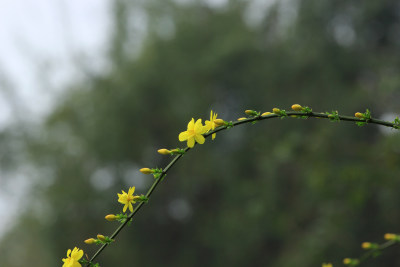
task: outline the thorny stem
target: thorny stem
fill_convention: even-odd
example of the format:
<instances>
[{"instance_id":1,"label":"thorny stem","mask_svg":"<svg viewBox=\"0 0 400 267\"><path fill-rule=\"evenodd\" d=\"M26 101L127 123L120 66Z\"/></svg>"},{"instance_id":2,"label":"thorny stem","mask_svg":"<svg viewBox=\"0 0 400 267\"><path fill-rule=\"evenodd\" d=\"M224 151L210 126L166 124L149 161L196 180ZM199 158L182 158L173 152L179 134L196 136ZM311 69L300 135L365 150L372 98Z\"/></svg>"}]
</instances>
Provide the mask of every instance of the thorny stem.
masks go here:
<instances>
[{"instance_id":1,"label":"thorny stem","mask_svg":"<svg viewBox=\"0 0 400 267\"><path fill-rule=\"evenodd\" d=\"M390 122L377 119L373 118L367 120L360 119L356 117L337 115L337 118L341 121L367 122L369 124L376 124L381 125L395 129L398 125ZM156 179L150 188L145 195L148 199L158 185L163 179L172 166L176 164L179 159L182 158L183 154L179 154L173 158L170 162L163 170L159 178ZM329 115L324 113L316 112L308 112L286 111L287 118L297 118L302 117L308 118L312 117L319 118L330 119ZM256 121L269 119L276 118L281 118L282 116L273 113L265 116L259 116L251 117L247 119L239 121L232 122L232 126L239 125ZM135 208L125 221L114 231L110 237L113 240L141 208L144 204L144 202L140 202ZM109 244L103 244L96 252L92 257L89 262L86 266L88 267L94 260ZM206 138L214 133L225 130L229 127L227 126L221 126L203 135ZM381 250L393 244L391 242L387 242L380 247ZM186 152L191 149L187 147L183 150Z\"/></svg>"}]
</instances>

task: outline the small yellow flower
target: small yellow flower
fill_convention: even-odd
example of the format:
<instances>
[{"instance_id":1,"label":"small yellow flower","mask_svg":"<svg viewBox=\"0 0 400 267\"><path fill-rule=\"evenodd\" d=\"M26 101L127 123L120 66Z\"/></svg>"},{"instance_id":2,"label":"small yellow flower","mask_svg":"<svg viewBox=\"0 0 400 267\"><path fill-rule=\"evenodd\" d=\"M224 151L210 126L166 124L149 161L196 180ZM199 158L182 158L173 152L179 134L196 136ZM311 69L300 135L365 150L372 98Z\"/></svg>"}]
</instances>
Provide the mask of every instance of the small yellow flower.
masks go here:
<instances>
[{"instance_id":1,"label":"small yellow flower","mask_svg":"<svg viewBox=\"0 0 400 267\"><path fill-rule=\"evenodd\" d=\"M105 218L106 220L110 221L114 221L118 219L118 216L117 216L113 214L108 214L110 215L106 215Z\"/></svg>"},{"instance_id":2,"label":"small yellow flower","mask_svg":"<svg viewBox=\"0 0 400 267\"><path fill-rule=\"evenodd\" d=\"M363 119L364 118L364 114L359 112L357 112L356 114L355 112L355 117L360 118L358 119Z\"/></svg>"},{"instance_id":3,"label":"small yellow flower","mask_svg":"<svg viewBox=\"0 0 400 267\"><path fill-rule=\"evenodd\" d=\"M81 267L81 265L79 262L80 258L83 256L84 252L76 247L71 251L71 249L68 249L67 254L67 258L62 259L63 263L64 261L63 267Z\"/></svg>"},{"instance_id":4,"label":"small yellow flower","mask_svg":"<svg viewBox=\"0 0 400 267\"><path fill-rule=\"evenodd\" d=\"M303 109L303 107L302 106L298 104L295 104L291 106L292 110L297 111L302 111Z\"/></svg>"},{"instance_id":5,"label":"small yellow flower","mask_svg":"<svg viewBox=\"0 0 400 267\"><path fill-rule=\"evenodd\" d=\"M171 151L167 149L159 149L158 152L159 153L163 155L167 155L171 154Z\"/></svg>"},{"instance_id":6,"label":"small yellow flower","mask_svg":"<svg viewBox=\"0 0 400 267\"><path fill-rule=\"evenodd\" d=\"M237 119L239 121L246 120L248 118L242 117Z\"/></svg>"},{"instance_id":7,"label":"small yellow flower","mask_svg":"<svg viewBox=\"0 0 400 267\"><path fill-rule=\"evenodd\" d=\"M205 126L207 130L207 132L211 130L214 130L217 126L214 121L217 117L217 113L213 113L212 109L210 115L210 120L206 120L205 122ZM216 133L213 133L212 136L212 140L214 140L216 136Z\"/></svg>"},{"instance_id":8,"label":"small yellow flower","mask_svg":"<svg viewBox=\"0 0 400 267\"><path fill-rule=\"evenodd\" d=\"M274 113L269 112L265 112L260 115L262 116L266 116Z\"/></svg>"},{"instance_id":9,"label":"small yellow flower","mask_svg":"<svg viewBox=\"0 0 400 267\"><path fill-rule=\"evenodd\" d=\"M207 128L206 127L202 125L202 119L198 119L195 123L193 117L192 120L188 123L187 130L188 131L181 132L179 135L179 141L184 142L182 141L187 141L187 146L190 148L194 147L195 142L202 144L206 141L203 135L207 130Z\"/></svg>"},{"instance_id":10,"label":"small yellow flower","mask_svg":"<svg viewBox=\"0 0 400 267\"><path fill-rule=\"evenodd\" d=\"M155 172L152 170L153 169L148 168L141 168L140 171L141 172L144 174L150 174Z\"/></svg>"},{"instance_id":11,"label":"small yellow flower","mask_svg":"<svg viewBox=\"0 0 400 267\"><path fill-rule=\"evenodd\" d=\"M395 240L397 237L397 235L392 233L387 233L384 235L384 239L387 240Z\"/></svg>"},{"instance_id":12,"label":"small yellow flower","mask_svg":"<svg viewBox=\"0 0 400 267\"><path fill-rule=\"evenodd\" d=\"M361 245L362 248L368 250L366 249L370 249L372 246L373 245L369 242L363 242Z\"/></svg>"},{"instance_id":13,"label":"small yellow flower","mask_svg":"<svg viewBox=\"0 0 400 267\"><path fill-rule=\"evenodd\" d=\"M88 238L90 239L86 239L84 242L87 244L95 244L96 243L96 239L92 238Z\"/></svg>"},{"instance_id":14,"label":"small yellow flower","mask_svg":"<svg viewBox=\"0 0 400 267\"><path fill-rule=\"evenodd\" d=\"M323 262L322 267L332 267L334 266L330 263L324 263Z\"/></svg>"},{"instance_id":15,"label":"small yellow flower","mask_svg":"<svg viewBox=\"0 0 400 267\"><path fill-rule=\"evenodd\" d=\"M133 196L134 190L135 192L135 187L130 187L128 193L122 190L122 194L117 194L119 198L118 201L119 202L125 205L123 208L123 212L125 212L126 211L128 207L131 212L133 212L133 208L132 204L135 204L136 202L137 197Z\"/></svg>"}]
</instances>

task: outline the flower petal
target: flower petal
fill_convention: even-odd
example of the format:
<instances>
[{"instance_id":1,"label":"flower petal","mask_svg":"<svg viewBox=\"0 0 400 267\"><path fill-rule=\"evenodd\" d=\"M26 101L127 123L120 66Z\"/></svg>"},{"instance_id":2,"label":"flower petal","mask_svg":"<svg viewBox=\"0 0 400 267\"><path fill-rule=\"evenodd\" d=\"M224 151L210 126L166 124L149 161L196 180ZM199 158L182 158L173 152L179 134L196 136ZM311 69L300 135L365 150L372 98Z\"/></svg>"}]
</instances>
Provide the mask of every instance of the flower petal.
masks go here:
<instances>
[{"instance_id":1,"label":"flower petal","mask_svg":"<svg viewBox=\"0 0 400 267\"><path fill-rule=\"evenodd\" d=\"M194 118L192 118L192 119L188 124L187 129L190 130L188 129L193 129L195 124L194 122Z\"/></svg>"},{"instance_id":2,"label":"flower petal","mask_svg":"<svg viewBox=\"0 0 400 267\"><path fill-rule=\"evenodd\" d=\"M197 134L195 135L195 139L199 144L203 144L205 141L205 140L204 136L200 135L201 134Z\"/></svg>"},{"instance_id":3,"label":"flower petal","mask_svg":"<svg viewBox=\"0 0 400 267\"><path fill-rule=\"evenodd\" d=\"M210 121L206 120L205 122L205 126L204 126L207 130L207 132L211 130L212 129L212 125L213 125L212 121Z\"/></svg>"},{"instance_id":4,"label":"flower petal","mask_svg":"<svg viewBox=\"0 0 400 267\"><path fill-rule=\"evenodd\" d=\"M212 140L214 140L216 136L216 133L213 133L212 136Z\"/></svg>"},{"instance_id":5,"label":"flower petal","mask_svg":"<svg viewBox=\"0 0 400 267\"><path fill-rule=\"evenodd\" d=\"M129 208L130 212L133 212L133 207L131 202L129 202Z\"/></svg>"},{"instance_id":6,"label":"flower petal","mask_svg":"<svg viewBox=\"0 0 400 267\"><path fill-rule=\"evenodd\" d=\"M182 141L180 142L187 140L189 137L188 131L183 131L185 132L181 132L179 135L179 141Z\"/></svg>"},{"instance_id":7,"label":"flower petal","mask_svg":"<svg viewBox=\"0 0 400 267\"><path fill-rule=\"evenodd\" d=\"M195 141L196 140L192 137L193 138L189 138L187 142L187 146L191 148L194 147Z\"/></svg>"},{"instance_id":8,"label":"flower petal","mask_svg":"<svg viewBox=\"0 0 400 267\"><path fill-rule=\"evenodd\" d=\"M134 193L135 189L134 185L133 187L130 187L128 192L128 196L129 194L130 196Z\"/></svg>"},{"instance_id":9,"label":"flower petal","mask_svg":"<svg viewBox=\"0 0 400 267\"><path fill-rule=\"evenodd\" d=\"M194 128L194 132L197 134L201 133L200 134L207 132L205 131L207 131L207 128L202 125L202 120L200 119L198 119L195 124Z\"/></svg>"}]
</instances>

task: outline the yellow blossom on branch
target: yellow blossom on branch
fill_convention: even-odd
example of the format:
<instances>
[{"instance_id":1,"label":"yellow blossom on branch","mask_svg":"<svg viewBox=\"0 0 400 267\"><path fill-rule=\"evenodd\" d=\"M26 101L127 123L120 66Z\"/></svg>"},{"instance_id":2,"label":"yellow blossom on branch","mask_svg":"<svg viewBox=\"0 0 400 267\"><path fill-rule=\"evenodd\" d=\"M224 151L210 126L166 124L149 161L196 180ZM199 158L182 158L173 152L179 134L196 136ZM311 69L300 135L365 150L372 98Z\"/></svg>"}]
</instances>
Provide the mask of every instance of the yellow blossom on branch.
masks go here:
<instances>
[{"instance_id":1,"label":"yellow blossom on branch","mask_svg":"<svg viewBox=\"0 0 400 267\"><path fill-rule=\"evenodd\" d=\"M131 212L133 212L133 208L132 204L135 204L137 199L140 197L136 196L133 196L134 190L135 192L135 187L130 187L127 194L126 192L122 190L122 194L117 194L119 198L118 201L120 203L125 205L123 209L123 213L124 212L126 211L128 207Z\"/></svg>"},{"instance_id":2,"label":"yellow blossom on branch","mask_svg":"<svg viewBox=\"0 0 400 267\"><path fill-rule=\"evenodd\" d=\"M192 120L188 123L187 130L188 131L181 132L179 135L179 141L187 141L187 146L191 148L194 147L195 142L202 144L205 142L205 139L203 135L201 135L208 131L206 127L202 125L202 121L203 120L199 119L195 122L193 117Z\"/></svg>"},{"instance_id":3,"label":"yellow blossom on branch","mask_svg":"<svg viewBox=\"0 0 400 267\"><path fill-rule=\"evenodd\" d=\"M211 130L214 130L216 127L217 126L214 121L217 117L217 113L213 113L212 109L210 115L210 120L206 120L205 123L205 127L207 128L207 132ZM212 136L212 140L214 140L216 136L216 133L213 133Z\"/></svg>"},{"instance_id":4,"label":"yellow blossom on branch","mask_svg":"<svg viewBox=\"0 0 400 267\"><path fill-rule=\"evenodd\" d=\"M81 265L79 262L80 259L83 255L83 250L81 250L76 247L71 251L71 249L68 249L67 254L67 258L62 259L63 263L64 261L63 267L81 267Z\"/></svg>"}]
</instances>

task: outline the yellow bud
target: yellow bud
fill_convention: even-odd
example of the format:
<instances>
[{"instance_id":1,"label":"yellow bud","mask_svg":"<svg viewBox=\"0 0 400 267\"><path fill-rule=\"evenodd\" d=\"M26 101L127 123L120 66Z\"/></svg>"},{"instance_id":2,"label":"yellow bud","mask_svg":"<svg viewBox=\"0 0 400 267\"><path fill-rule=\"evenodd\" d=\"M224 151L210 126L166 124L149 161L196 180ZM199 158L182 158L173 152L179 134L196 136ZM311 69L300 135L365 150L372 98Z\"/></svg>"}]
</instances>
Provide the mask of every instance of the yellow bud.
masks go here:
<instances>
[{"instance_id":1,"label":"yellow bud","mask_svg":"<svg viewBox=\"0 0 400 267\"><path fill-rule=\"evenodd\" d=\"M213 121L217 126L221 126L225 125L225 121L221 119L216 119Z\"/></svg>"},{"instance_id":2,"label":"yellow bud","mask_svg":"<svg viewBox=\"0 0 400 267\"><path fill-rule=\"evenodd\" d=\"M93 238L88 238L90 239L86 239L84 242L87 244L95 244L96 242L97 241Z\"/></svg>"},{"instance_id":3,"label":"yellow bud","mask_svg":"<svg viewBox=\"0 0 400 267\"><path fill-rule=\"evenodd\" d=\"M144 174L151 174L155 172L149 168L141 168L140 171L141 172Z\"/></svg>"},{"instance_id":4,"label":"yellow bud","mask_svg":"<svg viewBox=\"0 0 400 267\"><path fill-rule=\"evenodd\" d=\"M103 242L106 242L106 239L104 235L98 234L97 237L97 239Z\"/></svg>"},{"instance_id":5,"label":"yellow bud","mask_svg":"<svg viewBox=\"0 0 400 267\"><path fill-rule=\"evenodd\" d=\"M273 108L272 112L273 110L273 114L274 113L279 115L281 111L279 108Z\"/></svg>"},{"instance_id":6,"label":"yellow bud","mask_svg":"<svg viewBox=\"0 0 400 267\"><path fill-rule=\"evenodd\" d=\"M118 219L118 217L117 216L113 214L108 214L110 215L107 215L106 214L105 219L109 221L114 221Z\"/></svg>"},{"instance_id":7,"label":"yellow bud","mask_svg":"<svg viewBox=\"0 0 400 267\"><path fill-rule=\"evenodd\" d=\"M372 246L373 245L369 242L363 242L361 245L362 248L365 249L370 249Z\"/></svg>"},{"instance_id":8,"label":"yellow bud","mask_svg":"<svg viewBox=\"0 0 400 267\"><path fill-rule=\"evenodd\" d=\"M387 240L392 240L396 239L396 234L391 233L387 233L384 235L384 239Z\"/></svg>"},{"instance_id":9,"label":"yellow bud","mask_svg":"<svg viewBox=\"0 0 400 267\"><path fill-rule=\"evenodd\" d=\"M302 106L298 104L295 104L291 106L292 110L297 111L302 111L303 109L303 107Z\"/></svg>"},{"instance_id":10,"label":"yellow bud","mask_svg":"<svg viewBox=\"0 0 400 267\"><path fill-rule=\"evenodd\" d=\"M356 114L355 112L355 117L362 119L364 118L364 114L359 112L357 112Z\"/></svg>"},{"instance_id":11,"label":"yellow bud","mask_svg":"<svg viewBox=\"0 0 400 267\"><path fill-rule=\"evenodd\" d=\"M345 258L344 260L343 258L343 264L347 265L351 263L353 261L349 258Z\"/></svg>"},{"instance_id":12,"label":"yellow bud","mask_svg":"<svg viewBox=\"0 0 400 267\"><path fill-rule=\"evenodd\" d=\"M167 149L159 149L158 152L159 153L163 155L167 155L171 154L171 151Z\"/></svg>"},{"instance_id":13,"label":"yellow bud","mask_svg":"<svg viewBox=\"0 0 400 267\"><path fill-rule=\"evenodd\" d=\"M242 117L237 119L239 121L246 120L248 118Z\"/></svg>"},{"instance_id":14,"label":"yellow bud","mask_svg":"<svg viewBox=\"0 0 400 267\"><path fill-rule=\"evenodd\" d=\"M253 110L245 110L245 114L249 116L256 116L257 114L257 112Z\"/></svg>"},{"instance_id":15,"label":"yellow bud","mask_svg":"<svg viewBox=\"0 0 400 267\"><path fill-rule=\"evenodd\" d=\"M330 263L324 263L323 262L322 267L332 267L334 266Z\"/></svg>"},{"instance_id":16,"label":"yellow bud","mask_svg":"<svg viewBox=\"0 0 400 267\"><path fill-rule=\"evenodd\" d=\"M274 113L269 112L265 112L260 115L262 116L266 116Z\"/></svg>"}]
</instances>

